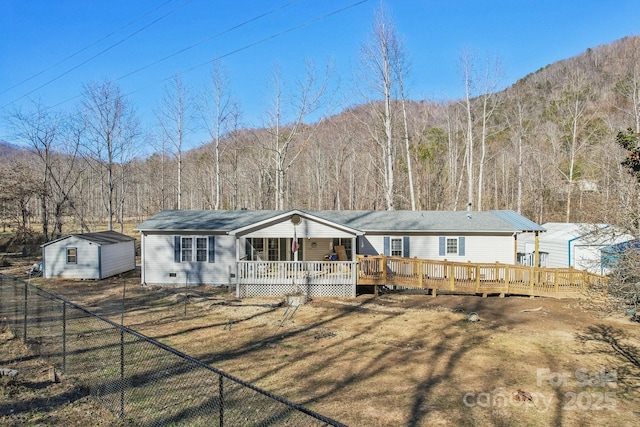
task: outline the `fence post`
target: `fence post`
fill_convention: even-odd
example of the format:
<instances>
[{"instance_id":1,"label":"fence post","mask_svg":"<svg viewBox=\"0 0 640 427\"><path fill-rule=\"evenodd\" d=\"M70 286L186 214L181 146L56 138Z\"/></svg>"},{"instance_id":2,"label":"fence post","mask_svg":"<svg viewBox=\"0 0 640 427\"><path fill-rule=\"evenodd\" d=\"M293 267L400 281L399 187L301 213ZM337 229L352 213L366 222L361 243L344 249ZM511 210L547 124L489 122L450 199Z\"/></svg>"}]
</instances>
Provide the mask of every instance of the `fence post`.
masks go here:
<instances>
[{"instance_id":1,"label":"fence post","mask_svg":"<svg viewBox=\"0 0 640 427\"><path fill-rule=\"evenodd\" d=\"M23 328L23 341L26 345L27 341L27 323L28 317L27 313L28 309L28 283L24 281L24 312L23 323L24 321Z\"/></svg>"},{"instance_id":2,"label":"fence post","mask_svg":"<svg viewBox=\"0 0 640 427\"><path fill-rule=\"evenodd\" d=\"M124 405L125 399L124 392L125 394L124 371L124 329L120 329L120 418L124 420L125 414L125 410Z\"/></svg>"},{"instance_id":3,"label":"fence post","mask_svg":"<svg viewBox=\"0 0 640 427\"><path fill-rule=\"evenodd\" d=\"M62 302L62 370L65 374L66 372L66 302Z\"/></svg>"},{"instance_id":4,"label":"fence post","mask_svg":"<svg viewBox=\"0 0 640 427\"><path fill-rule=\"evenodd\" d=\"M219 386L218 384L219 392L219 426L222 427L224 426L224 407L223 386L223 376L219 374Z\"/></svg>"}]
</instances>

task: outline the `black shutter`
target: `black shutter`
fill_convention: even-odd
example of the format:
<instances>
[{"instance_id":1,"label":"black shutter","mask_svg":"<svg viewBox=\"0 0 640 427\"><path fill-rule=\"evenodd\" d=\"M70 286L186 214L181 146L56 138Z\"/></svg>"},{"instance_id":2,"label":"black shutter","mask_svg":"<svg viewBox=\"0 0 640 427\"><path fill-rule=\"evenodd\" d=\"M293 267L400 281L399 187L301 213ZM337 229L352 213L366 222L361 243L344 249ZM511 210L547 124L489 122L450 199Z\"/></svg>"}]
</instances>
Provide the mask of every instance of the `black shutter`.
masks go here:
<instances>
[{"instance_id":1,"label":"black shutter","mask_svg":"<svg viewBox=\"0 0 640 427\"><path fill-rule=\"evenodd\" d=\"M181 261L181 237L179 236L174 236L174 262L176 263L180 263Z\"/></svg>"},{"instance_id":2,"label":"black shutter","mask_svg":"<svg viewBox=\"0 0 640 427\"><path fill-rule=\"evenodd\" d=\"M208 262L210 263L214 263L215 261L215 237L213 236L209 236L208 239Z\"/></svg>"}]
</instances>

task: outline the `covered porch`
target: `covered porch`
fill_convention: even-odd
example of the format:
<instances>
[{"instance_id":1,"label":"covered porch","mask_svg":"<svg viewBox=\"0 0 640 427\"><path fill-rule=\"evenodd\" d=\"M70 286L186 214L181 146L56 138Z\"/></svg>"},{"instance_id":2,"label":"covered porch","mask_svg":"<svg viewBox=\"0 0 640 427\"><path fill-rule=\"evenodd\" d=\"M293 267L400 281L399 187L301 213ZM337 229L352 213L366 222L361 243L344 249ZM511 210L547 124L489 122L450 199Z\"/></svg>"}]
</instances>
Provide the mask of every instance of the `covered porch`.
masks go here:
<instances>
[{"instance_id":1,"label":"covered porch","mask_svg":"<svg viewBox=\"0 0 640 427\"><path fill-rule=\"evenodd\" d=\"M236 246L235 279L237 297L262 296L278 296L294 294L303 294L310 297L356 297L357 269L356 241L361 232L321 219L295 213L243 229L235 230Z\"/></svg>"},{"instance_id":2,"label":"covered porch","mask_svg":"<svg viewBox=\"0 0 640 427\"><path fill-rule=\"evenodd\" d=\"M269 296L293 294L301 294L311 297L333 296L338 297L356 297L357 271L357 262L347 261L238 261L237 266L237 297L254 296Z\"/></svg>"}]
</instances>

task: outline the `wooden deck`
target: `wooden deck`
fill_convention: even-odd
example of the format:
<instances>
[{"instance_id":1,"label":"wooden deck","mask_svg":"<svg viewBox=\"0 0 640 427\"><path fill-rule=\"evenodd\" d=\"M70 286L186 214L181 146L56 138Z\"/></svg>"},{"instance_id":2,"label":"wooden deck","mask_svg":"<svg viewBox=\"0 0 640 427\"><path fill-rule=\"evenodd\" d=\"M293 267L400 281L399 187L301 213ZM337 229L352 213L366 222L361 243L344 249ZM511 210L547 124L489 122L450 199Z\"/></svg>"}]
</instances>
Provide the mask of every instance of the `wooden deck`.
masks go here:
<instances>
[{"instance_id":1,"label":"wooden deck","mask_svg":"<svg viewBox=\"0 0 640 427\"><path fill-rule=\"evenodd\" d=\"M373 285L377 295L378 285L396 286L430 290L435 297L438 290L458 293L481 294L485 296L489 294L540 296L562 298L574 298L583 295L587 290L606 285L607 277L572 268L560 269L527 267L519 265L466 263L380 256L358 256L359 265L357 286Z\"/></svg>"}]
</instances>

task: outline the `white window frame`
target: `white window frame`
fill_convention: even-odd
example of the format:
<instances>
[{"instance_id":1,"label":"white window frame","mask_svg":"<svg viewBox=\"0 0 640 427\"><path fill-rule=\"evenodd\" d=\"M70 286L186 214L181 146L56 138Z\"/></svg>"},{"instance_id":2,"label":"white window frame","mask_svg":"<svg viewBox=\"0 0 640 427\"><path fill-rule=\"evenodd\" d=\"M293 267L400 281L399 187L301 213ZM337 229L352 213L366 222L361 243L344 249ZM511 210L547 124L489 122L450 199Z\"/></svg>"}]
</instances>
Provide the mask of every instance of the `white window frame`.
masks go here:
<instances>
[{"instance_id":1,"label":"white window frame","mask_svg":"<svg viewBox=\"0 0 640 427\"><path fill-rule=\"evenodd\" d=\"M391 237L389 243L389 252L390 256L397 257L403 257L404 255L404 249L403 238L401 237Z\"/></svg>"},{"instance_id":2,"label":"white window frame","mask_svg":"<svg viewBox=\"0 0 640 427\"><path fill-rule=\"evenodd\" d=\"M278 261L280 257L280 238L273 238L271 237L266 239L266 248L265 252L267 261Z\"/></svg>"},{"instance_id":3,"label":"white window frame","mask_svg":"<svg viewBox=\"0 0 640 427\"><path fill-rule=\"evenodd\" d=\"M67 247L66 250L66 264L77 264L78 260L77 261L78 256L78 252L77 247ZM73 257L73 261L69 261L70 257ZM71 250L73 253L73 255L70 254Z\"/></svg>"},{"instance_id":4,"label":"white window frame","mask_svg":"<svg viewBox=\"0 0 640 427\"><path fill-rule=\"evenodd\" d=\"M457 237L453 238L449 237L445 237L445 254L448 255L458 255L459 253L459 238ZM451 242L451 247L450 245ZM454 247L455 244L455 249Z\"/></svg>"},{"instance_id":5,"label":"white window frame","mask_svg":"<svg viewBox=\"0 0 640 427\"><path fill-rule=\"evenodd\" d=\"M181 262L208 262L209 246L209 236L181 236L180 244L180 258ZM201 243L204 242L204 246L199 246L198 243ZM187 241L191 241L189 245L185 244Z\"/></svg>"}]
</instances>

